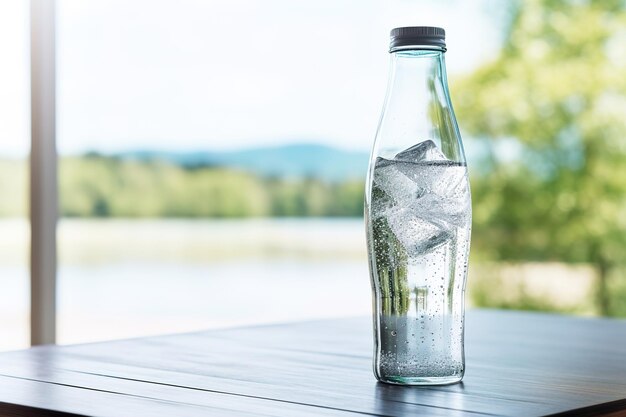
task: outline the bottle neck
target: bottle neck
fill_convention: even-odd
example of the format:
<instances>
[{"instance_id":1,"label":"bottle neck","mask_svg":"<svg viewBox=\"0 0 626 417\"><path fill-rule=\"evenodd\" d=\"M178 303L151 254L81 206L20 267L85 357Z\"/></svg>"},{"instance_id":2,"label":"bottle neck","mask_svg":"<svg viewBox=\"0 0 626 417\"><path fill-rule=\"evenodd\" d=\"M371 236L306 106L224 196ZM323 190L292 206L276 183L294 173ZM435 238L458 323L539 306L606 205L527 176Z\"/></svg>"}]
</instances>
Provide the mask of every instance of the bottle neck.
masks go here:
<instances>
[{"instance_id":1,"label":"bottle neck","mask_svg":"<svg viewBox=\"0 0 626 417\"><path fill-rule=\"evenodd\" d=\"M457 126L448 91L444 53L442 49L407 49L391 52L391 68L385 107L379 128L378 136L390 155L425 140L433 140L449 159L455 161L464 161L464 157Z\"/></svg>"},{"instance_id":2,"label":"bottle neck","mask_svg":"<svg viewBox=\"0 0 626 417\"><path fill-rule=\"evenodd\" d=\"M422 97L430 96L434 92L432 88L444 88L447 95L447 78L445 64L444 52L438 49L434 50L423 50L401 50L391 53L391 67L390 92L412 92L412 94L418 94Z\"/></svg>"}]
</instances>

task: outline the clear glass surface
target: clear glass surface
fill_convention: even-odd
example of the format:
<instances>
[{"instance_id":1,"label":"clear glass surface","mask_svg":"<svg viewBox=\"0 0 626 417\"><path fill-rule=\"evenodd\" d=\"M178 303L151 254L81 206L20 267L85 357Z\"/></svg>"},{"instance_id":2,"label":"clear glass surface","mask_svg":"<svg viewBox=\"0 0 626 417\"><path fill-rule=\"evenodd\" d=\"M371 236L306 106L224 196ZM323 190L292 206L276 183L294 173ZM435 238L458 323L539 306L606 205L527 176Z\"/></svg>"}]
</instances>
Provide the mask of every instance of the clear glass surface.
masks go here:
<instances>
[{"instance_id":1,"label":"clear glass surface","mask_svg":"<svg viewBox=\"0 0 626 417\"><path fill-rule=\"evenodd\" d=\"M390 79L384 108L371 157L366 190L365 209L368 249L373 296L374 346L374 373L379 380L387 383L421 385L446 384L460 381L464 374L464 298L471 225L471 202L467 168L462 144L448 92L443 51L423 50L406 50L392 53Z\"/></svg>"},{"instance_id":2,"label":"clear glass surface","mask_svg":"<svg viewBox=\"0 0 626 417\"><path fill-rule=\"evenodd\" d=\"M0 80L0 351L26 348L29 344L29 270L28 258L29 250L28 192L29 117L29 83L30 79L29 62L29 2L17 0L0 1L0 53L2 65Z\"/></svg>"},{"instance_id":3,"label":"clear glass surface","mask_svg":"<svg viewBox=\"0 0 626 417\"><path fill-rule=\"evenodd\" d=\"M352 141L359 144L369 128L355 125L376 113L377 91L372 88L356 106L354 97L378 72L379 66L365 61L369 44L360 41L373 30L360 19L351 19L355 10L341 5L333 14L326 11L337 3L309 1L290 7L277 0L253 4L242 13L241 3L226 1L103 1L57 0L57 89L60 213L58 232L58 342L66 344L226 327L364 314L369 311L369 289L359 283L367 272L361 218L266 218L305 209L315 216L332 197L321 194L327 189L343 190L344 178L325 186L318 173L283 174L283 170L312 163L322 166L329 161L315 152L293 159L290 146L308 138L319 144ZM264 165L278 173L267 176L225 160L219 167L201 156L206 153L215 156L243 152L255 159L248 167ZM338 66L346 56L345 42L366 48ZM354 68L366 67L365 78L353 77ZM366 16L376 16L377 7L363 7ZM280 151L265 160L264 148ZM358 200L358 178L352 178L356 195ZM142 152L164 156L140 158Z\"/></svg>"}]
</instances>

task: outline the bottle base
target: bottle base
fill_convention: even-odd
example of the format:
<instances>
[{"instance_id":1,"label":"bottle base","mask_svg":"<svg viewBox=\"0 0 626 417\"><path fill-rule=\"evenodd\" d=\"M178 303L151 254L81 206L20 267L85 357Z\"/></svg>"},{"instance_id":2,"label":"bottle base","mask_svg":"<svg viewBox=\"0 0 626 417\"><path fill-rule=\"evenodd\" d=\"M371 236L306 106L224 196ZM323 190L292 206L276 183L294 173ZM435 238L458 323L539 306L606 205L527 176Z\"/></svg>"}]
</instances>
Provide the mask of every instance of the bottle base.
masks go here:
<instances>
[{"instance_id":1,"label":"bottle base","mask_svg":"<svg viewBox=\"0 0 626 417\"><path fill-rule=\"evenodd\" d=\"M424 386L439 385L448 385L457 383L461 382L463 376L430 377L417 377L395 376L388 376L384 377L376 377L379 381L384 383L396 385Z\"/></svg>"}]
</instances>

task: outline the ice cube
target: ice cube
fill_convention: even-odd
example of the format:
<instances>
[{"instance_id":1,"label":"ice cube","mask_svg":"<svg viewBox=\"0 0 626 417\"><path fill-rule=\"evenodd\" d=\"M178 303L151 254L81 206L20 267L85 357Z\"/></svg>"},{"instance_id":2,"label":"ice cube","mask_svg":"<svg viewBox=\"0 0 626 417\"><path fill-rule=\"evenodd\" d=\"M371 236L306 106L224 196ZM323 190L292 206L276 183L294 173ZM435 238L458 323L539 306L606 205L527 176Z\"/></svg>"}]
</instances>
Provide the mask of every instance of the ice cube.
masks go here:
<instances>
[{"instance_id":1,"label":"ice cube","mask_svg":"<svg viewBox=\"0 0 626 417\"><path fill-rule=\"evenodd\" d=\"M405 202L408 200L413 200L419 192L418 184L399 169L399 165L397 162L378 157L376 162L373 179L374 181L374 186L380 190L395 203L400 202Z\"/></svg>"},{"instance_id":2,"label":"ice cube","mask_svg":"<svg viewBox=\"0 0 626 417\"><path fill-rule=\"evenodd\" d=\"M372 212L374 218L385 217L394 235L407 250L413 253L425 253L437 247L452 237L456 226L465 227L471 209L467 181L467 170L465 165L450 161L410 162L378 158L374 172L374 194Z\"/></svg>"},{"instance_id":3,"label":"ice cube","mask_svg":"<svg viewBox=\"0 0 626 417\"><path fill-rule=\"evenodd\" d=\"M405 199L403 203L411 206L411 208L425 217L459 226L464 226L471 209L466 166L455 162L437 162L414 164L400 162L396 163L398 170L407 178L412 181L416 190L415 194L416 198L411 201Z\"/></svg>"},{"instance_id":4,"label":"ice cube","mask_svg":"<svg viewBox=\"0 0 626 417\"><path fill-rule=\"evenodd\" d=\"M429 252L449 240L453 235L452 227L444 222L440 222L435 219L428 219L419 213L417 213L410 207L402 207L397 205L389 208L386 218L390 228L398 240L407 251L412 254L421 254Z\"/></svg>"},{"instance_id":5,"label":"ice cube","mask_svg":"<svg viewBox=\"0 0 626 417\"><path fill-rule=\"evenodd\" d=\"M432 140L426 140L411 147L397 154L394 159L400 161L414 162L433 161L444 161L448 160Z\"/></svg>"}]
</instances>

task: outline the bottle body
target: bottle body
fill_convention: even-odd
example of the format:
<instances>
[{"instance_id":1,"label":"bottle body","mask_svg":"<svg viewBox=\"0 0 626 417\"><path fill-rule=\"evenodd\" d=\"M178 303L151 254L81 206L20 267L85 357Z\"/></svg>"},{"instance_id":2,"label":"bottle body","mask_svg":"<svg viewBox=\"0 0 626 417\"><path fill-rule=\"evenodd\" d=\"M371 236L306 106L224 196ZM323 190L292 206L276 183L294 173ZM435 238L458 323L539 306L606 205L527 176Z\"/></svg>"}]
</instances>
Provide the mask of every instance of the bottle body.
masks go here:
<instances>
[{"instance_id":1,"label":"bottle body","mask_svg":"<svg viewBox=\"0 0 626 417\"><path fill-rule=\"evenodd\" d=\"M393 51L390 80L385 105L371 156L366 189L365 211L368 252L373 299L374 343L374 373L380 381L401 384L446 384L460 381L464 373L464 299L471 228L471 201L467 168L462 143L448 94L443 50L416 50Z\"/></svg>"}]
</instances>

